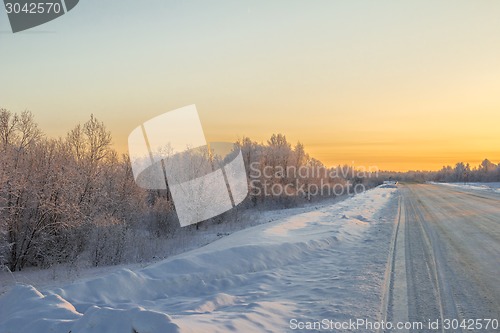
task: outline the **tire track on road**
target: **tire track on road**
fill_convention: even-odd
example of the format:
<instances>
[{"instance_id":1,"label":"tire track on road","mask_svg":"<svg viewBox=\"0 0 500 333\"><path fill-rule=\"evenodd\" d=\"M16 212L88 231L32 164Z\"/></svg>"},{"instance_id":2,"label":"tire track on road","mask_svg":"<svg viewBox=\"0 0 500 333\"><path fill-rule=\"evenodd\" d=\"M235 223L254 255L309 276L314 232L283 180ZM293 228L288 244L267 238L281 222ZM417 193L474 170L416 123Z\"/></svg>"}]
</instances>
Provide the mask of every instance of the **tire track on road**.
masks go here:
<instances>
[{"instance_id":1,"label":"tire track on road","mask_svg":"<svg viewBox=\"0 0 500 333\"><path fill-rule=\"evenodd\" d=\"M393 322L402 321L424 323L421 329L399 330L392 330L392 332L467 332L459 327L452 330L445 330L441 325L438 330L427 327L428 322L438 320L442 323L444 319L499 319L500 278L498 266L500 262L500 196L489 195L485 197L448 189L444 186L427 185L400 185L400 205L390 259L390 275L386 311L382 318ZM484 329L479 332L494 332Z\"/></svg>"}]
</instances>

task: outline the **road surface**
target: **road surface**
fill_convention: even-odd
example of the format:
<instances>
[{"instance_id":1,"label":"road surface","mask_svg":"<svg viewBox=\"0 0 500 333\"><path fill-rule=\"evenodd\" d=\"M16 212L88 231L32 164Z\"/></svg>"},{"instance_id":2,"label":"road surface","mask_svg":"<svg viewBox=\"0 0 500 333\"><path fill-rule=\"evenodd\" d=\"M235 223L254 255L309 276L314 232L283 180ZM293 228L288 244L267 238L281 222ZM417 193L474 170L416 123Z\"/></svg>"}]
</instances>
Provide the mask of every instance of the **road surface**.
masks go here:
<instances>
[{"instance_id":1,"label":"road surface","mask_svg":"<svg viewBox=\"0 0 500 333\"><path fill-rule=\"evenodd\" d=\"M392 322L410 322L406 329L384 330L395 332L500 332L500 327L495 329L498 322L489 322L489 328L485 327L489 319L500 320L500 194L478 191L470 191L440 185L426 184L400 185L400 194L399 217L395 232L390 284L386 319ZM429 322L434 323L439 321L439 327L429 327ZM459 326L463 323L467 328Z\"/></svg>"}]
</instances>

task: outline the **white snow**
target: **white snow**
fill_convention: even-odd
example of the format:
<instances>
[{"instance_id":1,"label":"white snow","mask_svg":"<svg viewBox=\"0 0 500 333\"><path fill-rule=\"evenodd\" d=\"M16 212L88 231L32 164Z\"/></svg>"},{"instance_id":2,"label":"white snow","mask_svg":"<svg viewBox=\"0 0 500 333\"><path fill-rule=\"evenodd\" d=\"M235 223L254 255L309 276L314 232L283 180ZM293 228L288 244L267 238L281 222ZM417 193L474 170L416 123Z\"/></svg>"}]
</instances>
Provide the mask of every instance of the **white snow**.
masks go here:
<instances>
[{"instance_id":1,"label":"white snow","mask_svg":"<svg viewBox=\"0 0 500 333\"><path fill-rule=\"evenodd\" d=\"M0 297L0 332L73 332L214 332L238 331L251 332L288 330L291 318L344 320L357 317L377 319L381 289L395 211L395 188L376 188L338 203L301 214L296 214L234 233L205 246L167 259L144 268L122 268L105 275L84 279L61 286L36 289L30 285L18 284Z\"/></svg>"},{"instance_id":2,"label":"white snow","mask_svg":"<svg viewBox=\"0 0 500 333\"><path fill-rule=\"evenodd\" d=\"M500 182L495 182L483 183L479 182L465 183L467 184L461 183L438 183L432 182L430 183L441 185L449 186L468 190L472 190L487 191L491 192L500 193Z\"/></svg>"}]
</instances>

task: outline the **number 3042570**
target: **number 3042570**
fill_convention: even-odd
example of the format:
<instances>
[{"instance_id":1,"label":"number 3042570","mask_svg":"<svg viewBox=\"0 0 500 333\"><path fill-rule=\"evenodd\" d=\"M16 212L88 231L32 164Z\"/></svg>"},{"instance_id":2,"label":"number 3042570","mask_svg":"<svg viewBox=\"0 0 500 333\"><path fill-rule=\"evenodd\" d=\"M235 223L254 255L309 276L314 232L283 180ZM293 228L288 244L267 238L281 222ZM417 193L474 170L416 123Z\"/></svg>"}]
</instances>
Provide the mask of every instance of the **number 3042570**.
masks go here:
<instances>
[{"instance_id":1,"label":"number 3042570","mask_svg":"<svg viewBox=\"0 0 500 333\"><path fill-rule=\"evenodd\" d=\"M28 3L20 4L15 2L13 3L5 3L5 7L8 14L14 13L15 14L23 13L30 14L56 13L56 14L61 12L61 4L59 3L48 2L42 3Z\"/></svg>"}]
</instances>

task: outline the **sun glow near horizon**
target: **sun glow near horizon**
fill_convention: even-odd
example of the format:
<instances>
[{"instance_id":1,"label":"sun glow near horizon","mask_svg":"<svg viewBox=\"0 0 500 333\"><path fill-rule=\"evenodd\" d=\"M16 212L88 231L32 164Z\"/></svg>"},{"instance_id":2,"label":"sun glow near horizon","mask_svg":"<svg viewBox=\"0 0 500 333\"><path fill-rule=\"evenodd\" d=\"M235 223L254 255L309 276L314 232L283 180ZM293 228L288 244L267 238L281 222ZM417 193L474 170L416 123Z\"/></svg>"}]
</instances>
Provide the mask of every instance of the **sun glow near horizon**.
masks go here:
<instances>
[{"instance_id":1,"label":"sun glow near horizon","mask_svg":"<svg viewBox=\"0 0 500 333\"><path fill-rule=\"evenodd\" d=\"M0 92L0 106L18 112L27 109L33 112L42 129L52 136L62 136L75 125L86 121L91 113L104 122L113 134L115 148L122 153L127 151L127 137L132 129L154 116L190 104L197 105L207 141L234 141L239 137L246 136L263 143L274 133L284 133L292 145L301 140L310 155L328 165L351 164L399 171L425 169L433 170L462 161L475 165L486 158L498 163L500 159L500 34L500 2L443 1L389 2L276 1L222 2L217 6L204 3L154 2L154 10L146 10L141 3L127 0L118 12L112 3L103 4L92 1L81 2L70 14L43 26L54 33L0 34L2 49ZM7 30L5 17L0 20L0 30Z\"/></svg>"}]
</instances>

